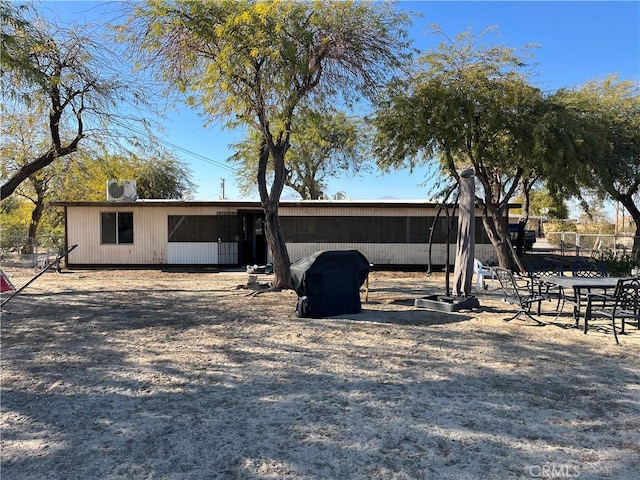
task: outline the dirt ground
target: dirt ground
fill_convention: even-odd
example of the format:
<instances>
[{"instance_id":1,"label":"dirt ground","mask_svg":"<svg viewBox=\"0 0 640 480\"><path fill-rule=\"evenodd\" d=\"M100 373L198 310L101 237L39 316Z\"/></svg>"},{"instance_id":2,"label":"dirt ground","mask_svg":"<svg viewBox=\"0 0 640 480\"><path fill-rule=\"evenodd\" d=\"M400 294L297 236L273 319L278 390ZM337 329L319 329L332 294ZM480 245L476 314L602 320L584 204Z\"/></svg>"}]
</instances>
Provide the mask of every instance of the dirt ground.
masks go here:
<instances>
[{"instance_id":1,"label":"dirt ground","mask_svg":"<svg viewBox=\"0 0 640 480\"><path fill-rule=\"evenodd\" d=\"M295 316L296 295L293 291L247 296L245 272L208 273L76 270L45 274L4 306L1 322L1 478L8 479L525 479L529 478L636 479L640 468L640 333L631 325L617 346L607 322L596 322L587 335L574 328L568 310L556 319L552 302L543 306L544 327L525 321L504 322L514 309L502 301L496 282L479 295L480 309L447 314L413 307L415 298L444 290L443 275L372 272L368 300L360 314L321 319L302 319ZM5 269L19 287L34 272Z\"/></svg>"}]
</instances>

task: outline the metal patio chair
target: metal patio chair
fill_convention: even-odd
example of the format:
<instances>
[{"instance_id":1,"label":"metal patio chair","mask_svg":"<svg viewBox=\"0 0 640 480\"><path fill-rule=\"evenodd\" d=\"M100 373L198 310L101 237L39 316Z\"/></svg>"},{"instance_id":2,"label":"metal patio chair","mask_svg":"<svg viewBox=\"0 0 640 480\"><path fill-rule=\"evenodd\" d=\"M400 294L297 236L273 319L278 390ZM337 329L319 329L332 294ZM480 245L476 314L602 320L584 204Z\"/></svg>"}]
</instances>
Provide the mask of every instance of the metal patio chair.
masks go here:
<instances>
[{"instance_id":1,"label":"metal patio chair","mask_svg":"<svg viewBox=\"0 0 640 480\"><path fill-rule=\"evenodd\" d=\"M571 264L572 277L589 278L599 278L608 276L607 268L605 263L596 261L581 261ZM560 294L556 310L558 311L558 317L562 312L567 301L574 307L574 317L577 317L576 307L579 303L575 292L570 295L560 287ZM587 293L579 300L583 301L587 301ZM605 289L605 294L607 293Z\"/></svg>"},{"instance_id":2,"label":"metal patio chair","mask_svg":"<svg viewBox=\"0 0 640 480\"><path fill-rule=\"evenodd\" d=\"M562 292L560 287L552 287L542 282L541 278L547 276L563 276L563 270L562 263L554 260L536 260L525 263L526 277L531 295L544 295L549 300L554 297L557 301L555 311L559 309L562 297ZM538 314L541 312L538 309Z\"/></svg>"},{"instance_id":3,"label":"metal patio chair","mask_svg":"<svg viewBox=\"0 0 640 480\"><path fill-rule=\"evenodd\" d=\"M619 344L616 328L616 319L620 320L620 330L623 335L625 332L625 322L628 320L635 320L637 328L640 329L640 278L624 278L619 280L613 294L612 295L602 294L588 294L588 300L585 318L585 334L587 331L587 323L594 314L610 318L616 343Z\"/></svg>"},{"instance_id":4,"label":"metal patio chair","mask_svg":"<svg viewBox=\"0 0 640 480\"><path fill-rule=\"evenodd\" d=\"M571 264L572 275L575 277L591 278L604 277L608 276L607 268L605 262L591 261L582 261Z\"/></svg>"},{"instance_id":5,"label":"metal patio chair","mask_svg":"<svg viewBox=\"0 0 640 480\"><path fill-rule=\"evenodd\" d=\"M523 315L540 325L545 324L532 316L530 312L533 305L537 304L539 306L542 301L548 298L540 293L532 293L528 286L523 287L518 284L512 271L495 266L494 271L503 291L505 301L510 304L518 306L519 310L515 315L505 320L506 322L516 319Z\"/></svg>"}]
</instances>

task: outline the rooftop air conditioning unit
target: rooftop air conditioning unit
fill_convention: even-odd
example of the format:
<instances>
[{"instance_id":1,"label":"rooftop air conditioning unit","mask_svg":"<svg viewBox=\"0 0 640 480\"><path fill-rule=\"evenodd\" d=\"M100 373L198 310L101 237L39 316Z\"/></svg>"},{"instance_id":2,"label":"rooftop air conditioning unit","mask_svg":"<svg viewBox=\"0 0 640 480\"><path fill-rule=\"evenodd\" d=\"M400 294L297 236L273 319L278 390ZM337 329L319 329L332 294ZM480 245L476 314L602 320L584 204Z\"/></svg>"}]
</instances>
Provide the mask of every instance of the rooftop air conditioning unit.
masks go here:
<instances>
[{"instance_id":1,"label":"rooftop air conditioning unit","mask_svg":"<svg viewBox=\"0 0 640 480\"><path fill-rule=\"evenodd\" d=\"M333 195L333 200L345 200L347 197L346 192L342 191L339 191Z\"/></svg>"},{"instance_id":2,"label":"rooftop air conditioning unit","mask_svg":"<svg viewBox=\"0 0 640 480\"><path fill-rule=\"evenodd\" d=\"M137 200L136 180L107 180L107 201L133 202Z\"/></svg>"}]
</instances>

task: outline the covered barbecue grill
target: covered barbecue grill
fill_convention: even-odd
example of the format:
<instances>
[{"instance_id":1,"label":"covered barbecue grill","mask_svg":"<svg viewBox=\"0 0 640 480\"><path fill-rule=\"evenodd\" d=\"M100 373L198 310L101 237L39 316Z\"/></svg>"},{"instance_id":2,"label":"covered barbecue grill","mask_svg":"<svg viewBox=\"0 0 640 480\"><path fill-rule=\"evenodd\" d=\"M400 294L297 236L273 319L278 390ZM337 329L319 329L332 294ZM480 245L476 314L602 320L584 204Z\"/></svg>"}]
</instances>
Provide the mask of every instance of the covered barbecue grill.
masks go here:
<instances>
[{"instance_id":1,"label":"covered barbecue grill","mask_svg":"<svg viewBox=\"0 0 640 480\"><path fill-rule=\"evenodd\" d=\"M293 287L298 296L296 314L300 317L314 317L319 318L345 314L358 313L362 311L359 290L367 278L370 268L370 264L363 254L356 250L347 250L343 251L319 251L290 265Z\"/></svg>"}]
</instances>

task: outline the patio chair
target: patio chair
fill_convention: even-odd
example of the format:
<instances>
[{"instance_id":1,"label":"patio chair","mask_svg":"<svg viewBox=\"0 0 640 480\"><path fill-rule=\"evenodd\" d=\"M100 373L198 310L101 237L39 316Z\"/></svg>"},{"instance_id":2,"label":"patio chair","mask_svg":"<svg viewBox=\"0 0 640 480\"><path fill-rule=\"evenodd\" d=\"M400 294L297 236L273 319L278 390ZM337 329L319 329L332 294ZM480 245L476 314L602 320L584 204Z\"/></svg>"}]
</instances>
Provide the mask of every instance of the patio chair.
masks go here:
<instances>
[{"instance_id":1,"label":"patio chair","mask_svg":"<svg viewBox=\"0 0 640 480\"><path fill-rule=\"evenodd\" d=\"M476 276L476 282L475 286L476 290L482 289L486 290L488 287L483 279L486 277L491 277L492 283L496 276L494 271L494 267L486 266L478 259L474 259L474 273Z\"/></svg>"},{"instance_id":2,"label":"patio chair","mask_svg":"<svg viewBox=\"0 0 640 480\"><path fill-rule=\"evenodd\" d=\"M574 277L593 278L600 277L604 277L608 276L607 268L605 263L601 262L593 261L584 261L582 262L576 262L571 265L572 274Z\"/></svg>"},{"instance_id":3,"label":"patio chair","mask_svg":"<svg viewBox=\"0 0 640 480\"><path fill-rule=\"evenodd\" d=\"M562 297L562 292L559 286L552 289L548 284L544 284L540 281L541 277L548 276L563 276L563 270L561 262L551 260L537 260L526 262L525 267L531 296L536 294L543 295L549 300L553 297L557 299L556 310L558 312Z\"/></svg>"},{"instance_id":4,"label":"patio chair","mask_svg":"<svg viewBox=\"0 0 640 480\"><path fill-rule=\"evenodd\" d=\"M504 293L504 300L508 303L519 307L519 311L513 316L504 321L511 321L523 315L542 326L544 323L533 317L530 313L532 305L537 304L539 308L539 304L547 298L541 294L532 294L528 286L523 287L518 284L513 273L509 270L495 266L494 271Z\"/></svg>"},{"instance_id":5,"label":"patio chair","mask_svg":"<svg viewBox=\"0 0 640 480\"><path fill-rule=\"evenodd\" d=\"M592 261L582 261L571 264L572 277L593 278L606 277L608 276L606 264L602 262ZM569 295L560 287L560 299L557 306L558 316L562 312L567 301L574 306L574 317L578 317L576 310L578 303L575 292ZM581 301L586 301L589 290L587 293L581 297ZM606 294L606 289L604 293Z\"/></svg>"},{"instance_id":6,"label":"patio chair","mask_svg":"<svg viewBox=\"0 0 640 480\"><path fill-rule=\"evenodd\" d=\"M637 328L640 329L640 278L619 279L613 295L601 294L589 294L585 318L585 334L587 331L587 323L594 314L604 316L610 319L616 343L619 344L616 328L616 319L620 320L620 330L623 335L625 332L625 322L628 320L635 320Z\"/></svg>"}]
</instances>

